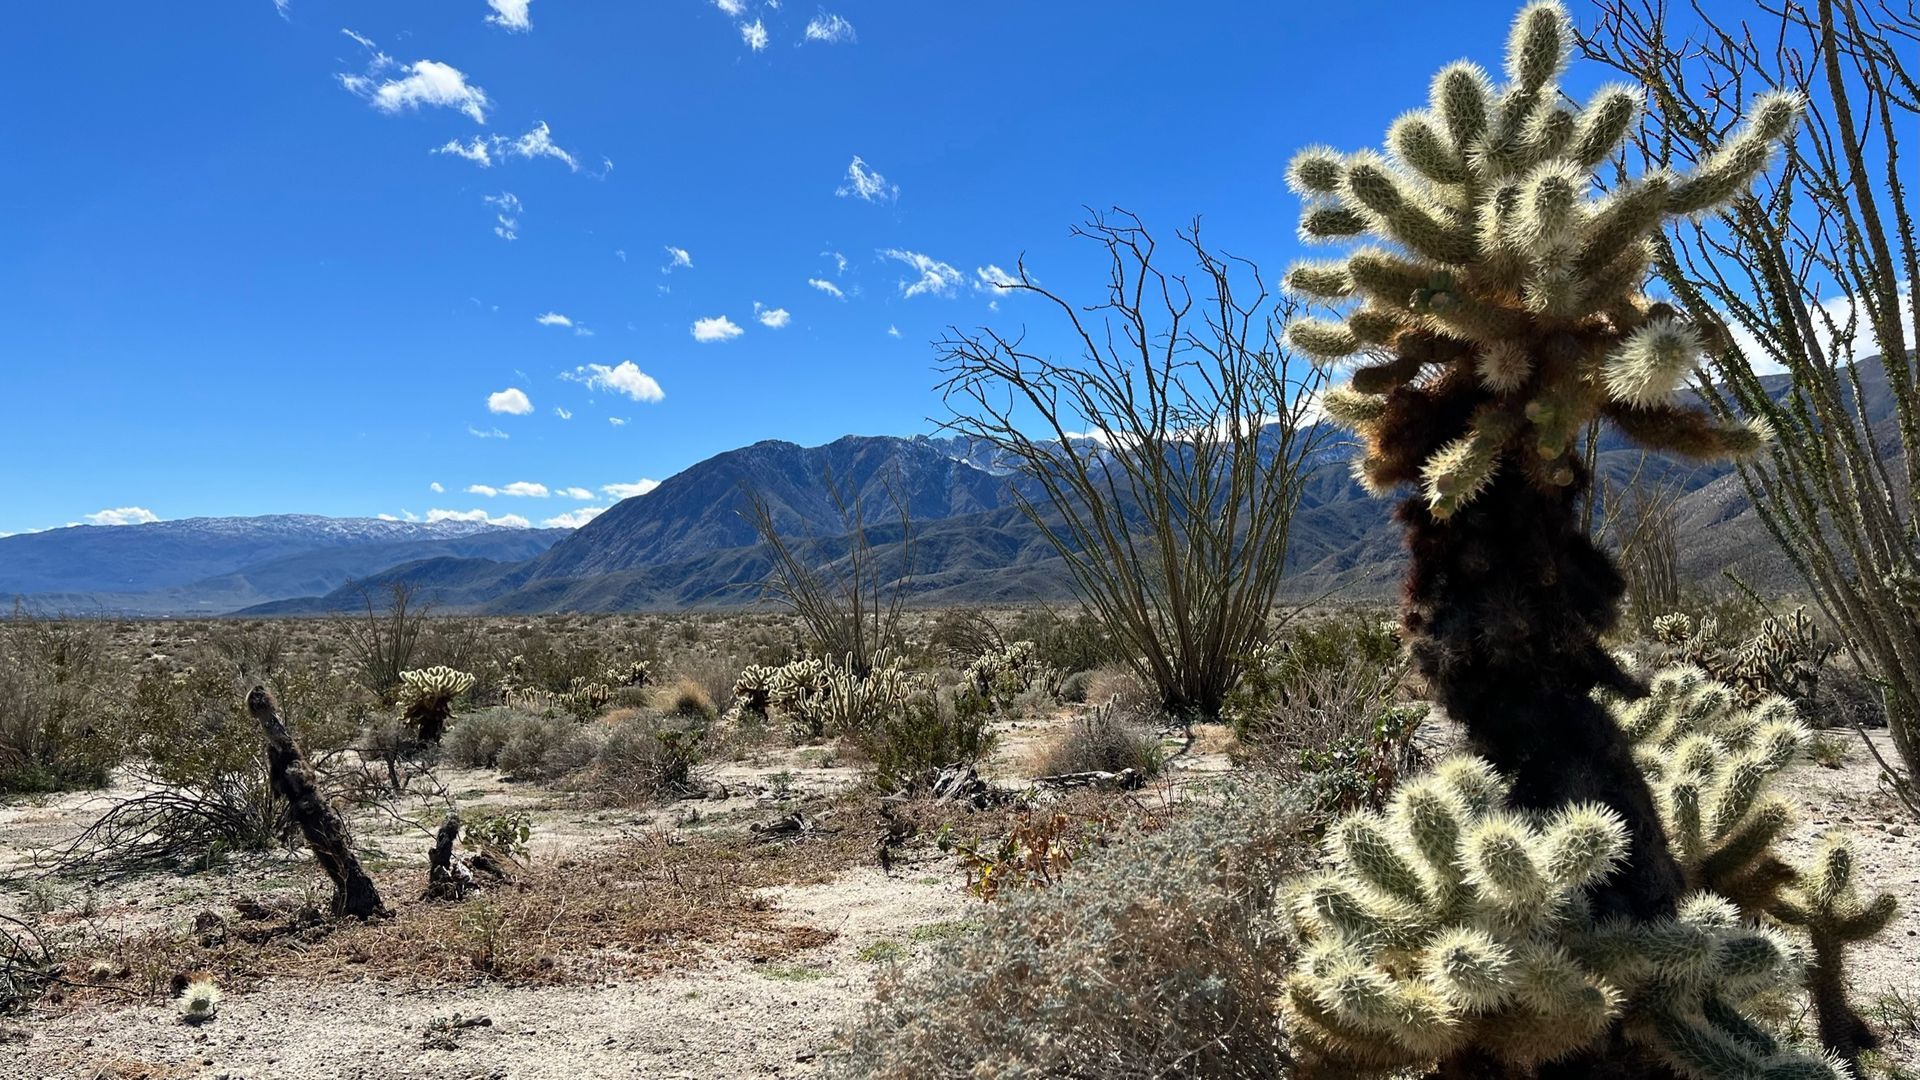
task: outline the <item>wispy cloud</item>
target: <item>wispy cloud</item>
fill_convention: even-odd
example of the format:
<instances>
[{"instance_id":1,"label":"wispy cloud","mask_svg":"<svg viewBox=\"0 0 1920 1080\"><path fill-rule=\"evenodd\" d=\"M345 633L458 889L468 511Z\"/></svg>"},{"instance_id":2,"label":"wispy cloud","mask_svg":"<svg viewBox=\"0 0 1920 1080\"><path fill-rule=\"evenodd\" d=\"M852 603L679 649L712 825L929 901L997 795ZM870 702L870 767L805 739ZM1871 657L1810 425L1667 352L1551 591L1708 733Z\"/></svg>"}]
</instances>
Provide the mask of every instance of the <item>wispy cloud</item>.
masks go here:
<instances>
[{"instance_id":1,"label":"wispy cloud","mask_svg":"<svg viewBox=\"0 0 1920 1080\"><path fill-rule=\"evenodd\" d=\"M740 23L739 30L742 40L751 50L756 52L765 50L769 43L769 35L762 20L757 18L751 23Z\"/></svg>"},{"instance_id":2,"label":"wispy cloud","mask_svg":"<svg viewBox=\"0 0 1920 1080\"><path fill-rule=\"evenodd\" d=\"M483 201L496 209L495 233L505 240L512 241L517 239L518 219L523 207L519 199L512 192L502 192L497 195L483 196Z\"/></svg>"},{"instance_id":3,"label":"wispy cloud","mask_svg":"<svg viewBox=\"0 0 1920 1080\"><path fill-rule=\"evenodd\" d=\"M687 249L670 245L665 245L664 250L668 257L668 262L660 268L662 273L671 273L674 269L691 268L693 264L690 253Z\"/></svg>"},{"instance_id":4,"label":"wispy cloud","mask_svg":"<svg viewBox=\"0 0 1920 1080\"><path fill-rule=\"evenodd\" d=\"M487 401L488 411L496 414L525 415L533 411L533 406L527 394L522 389L510 387L489 395Z\"/></svg>"},{"instance_id":5,"label":"wispy cloud","mask_svg":"<svg viewBox=\"0 0 1920 1080\"><path fill-rule=\"evenodd\" d=\"M539 325L546 326L573 327L574 323L570 317L553 311L549 311L536 317L536 321Z\"/></svg>"},{"instance_id":6,"label":"wispy cloud","mask_svg":"<svg viewBox=\"0 0 1920 1080\"><path fill-rule=\"evenodd\" d=\"M555 406L553 411L556 416L563 421L572 419L574 413L561 406Z\"/></svg>"},{"instance_id":7,"label":"wispy cloud","mask_svg":"<svg viewBox=\"0 0 1920 1080\"><path fill-rule=\"evenodd\" d=\"M625 361L616 366L593 364L576 367L573 372L562 372L561 378L586 385L590 389L619 393L635 401L653 403L663 400L664 393L660 385L654 378L642 371L632 361Z\"/></svg>"},{"instance_id":8,"label":"wispy cloud","mask_svg":"<svg viewBox=\"0 0 1920 1080\"><path fill-rule=\"evenodd\" d=\"M571 171L579 171L579 164L574 155L554 144L551 138L551 131L546 121L538 121L534 127L514 141L512 151L522 158L550 157L565 163Z\"/></svg>"},{"instance_id":9,"label":"wispy cloud","mask_svg":"<svg viewBox=\"0 0 1920 1080\"><path fill-rule=\"evenodd\" d=\"M853 25L843 17L822 11L806 24L804 35L806 41L834 44L855 42L857 39Z\"/></svg>"},{"instance_id":10,"label":"wispy cloud","mask_svg":"<svg viewBox=\"0 0 1920 1080\"><path fill-rule=\"evenodd\" d=\"M483 439L510 439L510 435L496 427L489 429L482 429L469 425L467 430L471 436Z\"/></svg>"},{"instance_id":11,"label":"wispy cloud","mask_svg":"<svg viewBox=\"0 0 1920 1080\"><path fill-rule=\"evenodd\" d=\"M888 202L897 201L900 190L898 184L890 184L883 175L869 167L859 155L852 158L846 174L846 183L837 188L835 194L840 197L854 197L870 202Z\"/></svg>"},{"instance_id":12,"label":"wispy cloud","mask_svg":"<svg viewBox=\"0 0 1920 1080\"><path fill-rule=\"evenodd\" d=\"M808 278L807 285L836 299L844 300L845 295L842 289L834 282L818 278Z\"/></svg>"},{"instance_id":13,"label":"wispy cloud","mask_svg":"<svg viewBox=\"0 0 1920 1080\"><path fill-rule=\"evenodd\" d=\"M366 100L376 108L389 114L430 107L455 109L481 125L486 122L486 113L492 104L483 88L469 82L465 73L443 62L425 59L403 65L378 49L370 39L349 29L342 31L373 54L363 74L337 74L336 79L348 91Z\"/></svg>"},{"instance_id":14,"label":"wispy cloud","mask_svg":"<svg viewBox=\"0 0 1920 1080\"><path fill-rule=\"evenodd\" d=\"M725 14L731 17L738 17L744 14L746 7L744 0L714 0L715 6Z\"/></svg>"},{"instance_id":15,"label":"wispy cloud","mask_svg":"<svg viewBox=\"0 0 1920 1080\"><path fill-rule=\"evenodd\" d=\"M429 153L453 155L464 158L484 168L494 165L492 149L499 141L499 136L489 140L475 135L468 143L463 143L457 138L450 139L444 144Z\"/></svg>"},{"instance_id":16,"label":"wispy cloud","mask_svg":"<svg viewBox=\"0 0 1920 1080\"><path fill-rule=\"evenodd\" d=\"M277 14L284 20L290 21L290 14L291 0L272 0Z\"/></svg>"},{"instance_id":17,"label":"wispy cloud","mask_svg":"<svg viewBox=\"0 0 1920 1080\"><path fill-rule=\"evenodd\" d=\"M592 501L595 497L594 493L588 489L576 486L558 489L556 494L560 496L574 499L580 501Z\"/></svg>"},{"instance_id":18,"label":"wispy cloud","mask_svg":"<svg viewBox=\"0 0 1920 1080\"><path fill-rule=\"evenodd\" d=\"M605 511L607 507L584 507L544 519L541 523L543 527L550 528L576 529L586 524Z\"/></svg>"},{"instance_id":19,"label":"wispy cloud","mask_svg":"<svg viewBox=\"0 0 1920 1080\"><path fill-rule=\"evenodd\" d=\"M430 483L429 486L430 491L434 493L444 493L445 489L441 483L436 481Z\"/></svg>"},{"instance_id":20,"label":"wispy cloud","mask_svg":"<svg viewBox=\"0 0 1920 1080\"><path fill-rule=\"evenodd\" d=\"M510 32L523 33L531 29L529 10L531 0L487 0L488 7L495 13L486 17L486 22L500 26Z\"/></svg>"},{"instance_id":21,"label":"wispy cloud","mask_svg":"<svg viewBox=\"0 0 1920 1080\"><path fill-rule=\"evenodd\" d=\"M442 509L430 509L426 518L427 522L452 521L479 522L496 526L515 528L528 528L532 523L526 518L516 514L508 514L497 516L490 515L485 509L476 509L461 511Z\"/></svg>"},{"instance_id":22,"label":"wispy cloud","mask_svg":"<svg viewBox=\"0 0 1920 1080\"><path fill-rule=\"evenodd\" d=\"M882 257L903 263L913 268L920 276L913 280L902 280L899 284L903 296L931 295L950 296L963 279L963 274L956 267L921 253L891 248L878 252Z\"/></svg>"},{"instance_id":23,"label":"wispy cloud","mask_svg":"<svg viewBox=\"0 0 1920 1080\"><path fill-rule=\"evenodd\" d=\"M647 478L643 478L633 483L615 483L603 485L600 490L608 496L617 499L624 499L647 494L659 486L659 481Z\"/></svg>"},{"instance_id":24,"label":"wispy cloud","mask_svg":"<svg viewBox=\"0 0 1920 1080\"><path fill-rule=\"evenodd\" d=\"M517 481L500 487L482 484L473 484L466 489L467 493L484 496L489 498L499 496L544 498L549 497L550 491L545 485L533 482Z\"/></svg>"},{"instance_id":25,"label":"wispy cloud","mask_svg":"<svg viewBox=\"0 0 1920 1080\"><path fill-rule=\"evenodd\" d=\"M897 339L902 337L901 333L895 325L889 325L886 331L887 335Z\"/></svg>"},{"instance_id":26,"label":"wispy cloud","mask_svg":"<svg viewBox=\"0 0 1920 1080\"><path fill-rule=\"evenodd\" d=\"M156 522L161 520L157 514L144 507L130 506L118 508L107 509L84 515L85 519L94 525L109 526L136 525Z\"/></svg>"},{"instance_id":27,"label":"wispy cloud","mask_svg":"<svg viewBox=\"0 0 1920 1080\"><path fill-rule=\"evenodd\" d=\"M607 420L611 426L618 427L626 426L628 422L627 418L610 416Z\"/></svg>"},{"instance_id":28,"label":"wispy cloud","mask_svg":"<svg viewBox=\"0 0 1920 1080\"><path fill-rule=\"evenodd\" d=\"M529 160L545 157L560 161L575 173L581 169L577 156L554 143L550 126L544 121L539 121L523 135L512 139L499 135L470 137L466 142L454 137L429 152L461 157L483 168L488 168L512 155Z\"/></svg>"},{"instance_id":29,"label":"wispy cloud","mask_svg":"<svg viewBox=\"0 0 1920 1080\"><path fill-rule=\"evenodd\" d=\"M976 291L995 292L1004 290L1021 284L1018 278L994 264L976 268L973 286Z\"/></svg>"},{"instance_id":30,"label":"wispy cloud","mask_svg":"<svg viewBox=\"0 0 1920 1080\"><path fill-rule=\"evenodd\" d=\"M764 326L775 329L782 328L788 325L790 321L790 314L785 308L769 308L757 301L753 305L757 320Z\"/></svg>"},{"instance_id":31,"label":"wispy cloud","mask_svg":"<svg viewBox=\"0 0 1920 1080\"><path fill-rule=\"evenodd\" d=\"M820 254L832 259L836 265L836 276L844 274L848 267L848 260L840 251L827 251Z\"/></svg>"},{"instance_id":32,"label":"wispy cloud","mask_svg":"<svg viewBox=\"0 0 1920 1080\"><path fill-rule=\"evenodd\" d=\"M696 342L709 343L726 341L740 336L744 333L743 329L723 315L713 317L697 319L689 329Z\"/></svg>"}]
</instances>

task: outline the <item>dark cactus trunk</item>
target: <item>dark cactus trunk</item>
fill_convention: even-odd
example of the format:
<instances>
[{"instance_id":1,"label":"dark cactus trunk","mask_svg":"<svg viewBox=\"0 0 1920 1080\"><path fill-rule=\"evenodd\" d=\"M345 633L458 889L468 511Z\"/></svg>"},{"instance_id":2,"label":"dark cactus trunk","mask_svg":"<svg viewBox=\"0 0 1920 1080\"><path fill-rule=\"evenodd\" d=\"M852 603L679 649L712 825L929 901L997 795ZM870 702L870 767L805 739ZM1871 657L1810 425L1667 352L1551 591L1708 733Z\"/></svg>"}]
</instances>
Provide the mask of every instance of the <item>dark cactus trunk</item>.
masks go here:
<instances>
[{"instance_id":1,"label":"dark cactus trunk","mask_svg":"<svg viewBox=\"0 0 1920 1080\"><path fill-rule=\"evenodd\" d=\"M1635 763L1627 736L1589 693L1598 685L1636 696L1645 692L1602 647L1599 636L1614 624L1626 585L1613 563L1578 527L1576 501L1585 479L1546 494L1517 470L1506 466L1473 502L1445 521L1435 519L1417 496L1399 509L1411 556L1403 616L1415 664L1437 704L1467 731L1471 747L1512 781L1512 804L1545 811L1572 802L1597 802L1615 809L1627 823L1632 843L1627 861L1592 893L1596 912L1648 920L1672 913L1683 888L1683 877L1669 850L1652 794ZM1669 1077L1673 1074L1616 1037L1605 1047L1541 1068L1540 1077ZM1454 1078L1512 1076L1502 1064L1482 1054L1444 1063L1435 1076Z\"/></svg>"}]
</instances>

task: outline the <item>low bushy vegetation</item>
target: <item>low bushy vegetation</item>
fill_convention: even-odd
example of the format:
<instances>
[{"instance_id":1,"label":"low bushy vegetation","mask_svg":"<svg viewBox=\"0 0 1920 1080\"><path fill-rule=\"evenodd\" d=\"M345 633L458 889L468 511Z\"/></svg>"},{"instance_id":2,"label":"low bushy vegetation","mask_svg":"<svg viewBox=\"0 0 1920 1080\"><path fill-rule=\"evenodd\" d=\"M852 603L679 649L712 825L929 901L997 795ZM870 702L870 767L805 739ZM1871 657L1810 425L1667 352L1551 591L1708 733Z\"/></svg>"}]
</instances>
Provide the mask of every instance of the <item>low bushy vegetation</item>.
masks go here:
<instances>
[{"instance_id":1,"label":"low bushy vegetation","mask_svg":"<svg viewBox=\"0 0 1920 1080\"><path fill-rule=\"evenodd\" d=\"M1125 714L1112 704L1094 706L1073 716L1065 730L1048 743L1034 761L1034 771L1041 776L1098 771L1114 773L1131 770L1143 780L1158 773L1165 759L1160 740L1139 717Z\"/></svg>"},{"instance_id":2,"label":"low bushy vegetation","mask_svg":"<svg viewBox=\"0 0 1920 1080\"><path fill-rule=\"evenodd\" d=\"M0 626L0 794L50 791L101 786L121 755L109 732L119 705L114 694L125 690L116 686L109 670L105 629L101 625L35 618L16 606L12 617Z\"/></svg>"}]
</instances>

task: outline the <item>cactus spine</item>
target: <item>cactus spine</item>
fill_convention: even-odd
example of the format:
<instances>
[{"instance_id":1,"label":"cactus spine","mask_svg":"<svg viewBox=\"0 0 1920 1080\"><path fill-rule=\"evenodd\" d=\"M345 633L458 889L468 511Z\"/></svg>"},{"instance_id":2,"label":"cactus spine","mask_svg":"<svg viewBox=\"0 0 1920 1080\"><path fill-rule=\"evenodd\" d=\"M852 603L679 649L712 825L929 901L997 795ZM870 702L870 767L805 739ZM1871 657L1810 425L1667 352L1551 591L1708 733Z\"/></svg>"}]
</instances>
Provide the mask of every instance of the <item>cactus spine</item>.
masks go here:
<instances>
[{"instance_id":1,"label":"cactus spine","mask_svg":"<svg viewBox=\"0 0 1920 1080\"><path fill-rule=\"evenodd\" d=\"M452 716L452 702L460 694L471 688L476 680L474 675L444 666L401 672L401 700L404 721L423 743L438 743Z\"/></svg>"}]
</instances>

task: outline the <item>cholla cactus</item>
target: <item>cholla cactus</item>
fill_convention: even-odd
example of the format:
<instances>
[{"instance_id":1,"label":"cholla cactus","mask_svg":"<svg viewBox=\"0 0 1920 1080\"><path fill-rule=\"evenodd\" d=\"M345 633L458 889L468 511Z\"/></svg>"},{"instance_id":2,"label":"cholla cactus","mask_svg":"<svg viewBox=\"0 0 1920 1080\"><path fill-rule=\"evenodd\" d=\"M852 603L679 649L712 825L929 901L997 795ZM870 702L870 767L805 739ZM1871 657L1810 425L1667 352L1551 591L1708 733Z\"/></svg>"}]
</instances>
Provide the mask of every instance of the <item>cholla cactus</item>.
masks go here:
<instances>
[{"instance_id":1,"label":"cholla cactus","mask_svg":"<svg viewBox=\"0 0 1920 1080\"><path fill-rule=\"evenodd\" d=\"M745 668L736 680L731 693L736 703L744 711L765 718L772 701L772 690L774 679L779 669L764 665L754 664Z\"/></svg>"},{"instance_id":2,"label":"cholla cactus","mask_svg":"<svg viewBox=\"0 0 1920 1080\"><path fill-rule=\"evenodd\" d=\"M574 678L562 700L567 710L579 717L589 717L605 706L612 699L612 689L607 683L583 678Z\"/></svg>"},{"instance_id":3,"label":"cholla cactus","mask_svg":"<svg viewBox=\"0 0 1920 1080\"><path fill-rule=\"evenodd\" d=\"M1358 303L1338 321L1302 320L1289 329L1293 346L1325 363L1367 353L1376 358L1325 399L1328 415L1360 432L1368 445L1356 473L1373 490L1418 483L1434 517L1444 519L1475 498L1505 463L1545 491L1576 480L1575 438L1590 421L1603 416L1645 447L1703 459L1747 454L1769 434L1760 425L1728 425L1670 400L1703 348L1699 335L1674 309L1640 294L1663 221L1714 210L1745 189L1798 119L1803 103L1791 93L1758 98L1748 123L1686 177L1655 171L1595 198L1591 172L1623 142L1638 112L1638 92L1622 85L1603 88L1582 109L1566 107L1557 84L1573 34L1564 8L1551 0L1526 7L1511 32L1504 86L1469 62L1450 64L1433 80L1430 109L1405 114L1387 132L1388 155L1309 149L1293 159L1288 180L1306 200L1300 227L1303 239L1322 242L1369 236L1392 246L1358 246L1341 261L1300 263L1285 278L1296 294L1336 304Z\"/></svg>"},{"instance_id":4,"label":"cholla cactus","mask_svg":"<svg viewBox=\"0 0 1920 1080\"><path fill-rule=\"evenodd\" d=\"M222 997L221 992L210 976L201 975L188 982L179 999L179 1007L182 1021L191 1024L199 1024L211 1020L217 1015Z\"/></svg>"},{"instance_id":5,"label":"cholla cactus","mask_svg":"<svg viewBox=\"0 0 1920 1080\"><path fill-rule=\"evenodd\" d=\"M452 700L473 686L475 679L473 675L443 666L401 672L403 718L422 742L438 743L452 714Z\"/></svg>"},{"instance_id":6,"label":"cholla cactus","mask_svg":"<svg viewBox=\"0 0 1920 1080\"><path fill-rule=\"evenodd\" d=\"M1652 624L1654 639L1660 643L1671 646L1679 646L1691 639L1695 633L1695 623L1691 616L1684 613L1676 612L1654 617Z\"/></svg>"},{"instance_id":7,"label":"cholla cactus","mask_svg":"<svg viewBox=\"0 0 1920 1080\"><path fill-rule=\"evenodd\" d=\"M907 674L901 661L883 648L875 655L872 669L864 678L856 673L850 656L841 668L828 668L825 691L817 701L816 710L825 730L840 734L858 734L869 730L887 716L905 708L908 699L917 688L914 678Z\"/></svg>"},{"instance_id":8,"label":"cholla cactus","mask_svg":"<svg viewBox=\"0 0 1920 1080\"><path fill-rule=\"evenodd\" d=\"M653 680L651 666L647 661L637 659L624 664L610 665L602 675L601 681L611 687L626 688L640 688L651 684Z\"/></svg>"},{"instance_id":9,"label":"cholla cactus","mask_svg":"<svg viewBox=\"0 0 1920 1080\"><path fill-rule=\"evenodd\" d=\"M804 658L789 663L775 670L768 680L769 703L784 710L792 719L796 735L805 738L817 738L825 733L827 723L818 706L826 691L829 669L825 662L816 658Z\"/></svg>"},{"instance_id":10,"label":"cholla cactus","mask_svg":"<svg viewBox=\"0 0 1920 1080\"><path fill-rule=\"evenodd\" d=\"M1711 677L1732 686L1744 704L1751 705L1775 695L1786 695L1803 707L1812 703L1824 669L1839 648L1823 638L1804 607L1797 607L1784 616L1769 615L1752 638L1730 644L1722 640L1717 619L1709 617L1696 621L1680 613L1655 618L1655 639L1672 650L1674 659L1700 668Z\"/></svg>"},{"instance_id":11,"label":"cholla cactus","mask_svg":"<svg viewBox=\"0 0 1920 1080\"><path fill-rule=\"evenodd\" d=\"M1545 815L1504 810L1505 783L1491 767L1475 758L1452 758L1400 790L1384 813L1358 812L1338 822L1327 841L1332 868L1301 883L1292 904L1298 932L1306 946L1283 1003L1295 1038L1325 1064L1373 1076L1421 1066L1473 1049L1517 1067L1533 1067L1597 1044L1615 1024L1693 1077L1840 1077L1823 1060L1783 1049L1737 1013L1738 1003L1795 975L1800 955L1783 934L1743 921L1734 906L1708 893L1693 894L1672 918L1642 923L1590 918L1583 891L1610 872L1627 849L1626 829L1618 816L1602 807L1576 804ZM1709 1062L1718 1055L1738 1064L1725 1070Z\"/></svg>"},{"instance_id":12,"label":"cholla cactus","mask_svg":"<svg viewBox=\"0 0 1920 1080\"><path fill-rule=\"evenodd\" d=\"M1853 856L1843 836L1828 833L1809 867L1802 869L1793 885L1768 909L1774 917L1807 933L1813 955L1807 983L1814 1001L1821 1042L1850 1063L1856 1060L1860 1051L1876 1048L1881 1042L1847 1001L1844 957L1845 947L1876 935L1887 926L1898 909L1894 896L1883 893L1871 901L1861 900L1852 882Z\"/></svg>"},{"instance_id":13,"label":"cholla cactus","mask_svg":"<svg viewBox=\"0 0 1920 1080\"><path fill-rule=\"evenodd\" d=\"M1037 646L1031 640L1020 640L985 653L968 666L962 676L986 701L1001 709L1014 698L1030 689L1036 681L1045 678L1048 672L1040 658Z\"/></svg>"}]
</instances>

